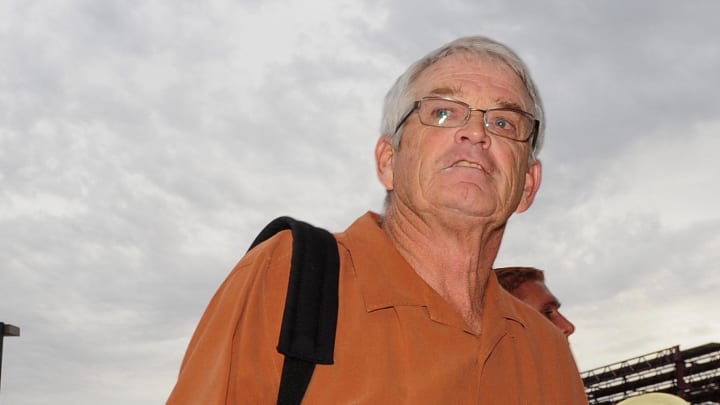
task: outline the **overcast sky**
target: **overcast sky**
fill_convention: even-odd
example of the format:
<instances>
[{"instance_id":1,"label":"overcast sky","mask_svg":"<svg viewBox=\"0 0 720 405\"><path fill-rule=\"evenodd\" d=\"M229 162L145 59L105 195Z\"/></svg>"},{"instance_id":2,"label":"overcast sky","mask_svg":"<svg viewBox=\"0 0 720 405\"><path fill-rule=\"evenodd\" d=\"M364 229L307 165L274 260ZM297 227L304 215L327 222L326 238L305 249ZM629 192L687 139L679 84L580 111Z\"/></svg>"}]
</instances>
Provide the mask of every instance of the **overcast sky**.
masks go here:
<instances>
[{"instance_id":1,"label":"overcast sky","mask_svg":"<svg viewBox=\"0 0 720 405\"><path fill-rule=\"evenodd\" d=\"M484 34L509 44L526 60L538 84L547 109L547 139L541 153L545 178L532 209L511 219L496 265L532 265L546 270L549 285L578 329L569 341L582 371L676 345L683 349L720 340L720 181L720 23L720 1L503 1L213 0L120 1L116 0L7 0L0 2L0 321L20 326L22 337L5 338L0 396L2 404L162 404L173 387L187 343L209 299L264 224L279 215L290 215L339 232L367 210L380 210L384 191L375 176L372 151L377 139L382 97L398 75L418 57L461 35Z\"/></svg>"}]
</instances>

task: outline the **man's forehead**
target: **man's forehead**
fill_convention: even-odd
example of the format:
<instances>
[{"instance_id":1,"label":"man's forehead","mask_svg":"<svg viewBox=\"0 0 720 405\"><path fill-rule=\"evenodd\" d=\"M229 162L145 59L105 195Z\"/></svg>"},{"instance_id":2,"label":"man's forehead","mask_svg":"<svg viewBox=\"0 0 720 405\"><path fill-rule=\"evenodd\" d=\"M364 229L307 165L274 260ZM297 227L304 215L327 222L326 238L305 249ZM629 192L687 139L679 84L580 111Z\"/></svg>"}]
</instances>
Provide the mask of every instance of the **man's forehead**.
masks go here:
<instances>
[{"instance_id":1,"label":"man's forehead","mask_svg":"<svg viewBox=\"0 0 720 405\"><path fill-rule=\"evenodd\" d=\"M557 298L553 295L542 281L534 280L528 280L519 286L516 291L524 299L530 299L536 302L541 303L545 306L550 306L556 308L560 308L561 304Z\"/></svg>"},{"instance_id":2,"label":"man's forehead","mask_svg":"<svg viewBox=\"0 0 720 405\"><path fill-rule=\"evenodd\" d=\"M467 52L461 52L448 55L432 62L417 73L416 78L429 74L443 73L445 70L461 76L486 75L495 76L499 74L507 74L516 77L521 80L517 72L506 62L498 58L485 55L472 54Z\"/></svg>"},{"instance_id":3,"label":"man's forehead","mask_svg":"<svg viewBox=\"0 0 720 405\"><path fill-rule=\"evenodd\" d=\"M548 307L550 307L556 309L560 308L561 304L557 298L549 291L546 286L542 286L544 287L545 295L543 296L544 300L544 305Z\"/></svg>"},{"instance_id":4,"label":"man's forehead","mask_svg":"<svg viewBox=\"0 0 720 405\"><path fill-rule=\"evenodd\" d=\"M472 104L468 97L477 95L477 89L471 89L467 87L474 87L471 83L485 87L493 88L493 92L500 88L504 88L508 94L491 101L496 103L494 107L504 107L524 109L530 106L530 99L522 80L512 68L506 64L493 58L463 54L465 53L450 55L432 64L419 73L413 81L413 87L417 98L434 95L458 98L462 101Z\"/></svg>"}]
</instances>

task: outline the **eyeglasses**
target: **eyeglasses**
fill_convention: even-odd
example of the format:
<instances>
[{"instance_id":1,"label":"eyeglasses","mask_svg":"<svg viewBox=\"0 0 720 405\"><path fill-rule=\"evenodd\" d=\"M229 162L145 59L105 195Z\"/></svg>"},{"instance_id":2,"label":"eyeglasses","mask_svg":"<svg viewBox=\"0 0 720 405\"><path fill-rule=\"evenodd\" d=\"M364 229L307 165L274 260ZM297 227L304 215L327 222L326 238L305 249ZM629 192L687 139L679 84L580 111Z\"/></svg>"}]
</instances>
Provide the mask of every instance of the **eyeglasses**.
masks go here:
<instances>
[{"instance_id":1,"label":"eyeglasses","mask_svg":"<svg viewBox=\"0 0 720 405\"><path fill-rule=\"evenodd\" d=\"M413 112L417 111L420 122L424 125L445 128L463 127L469 120L473 111L483 112L483 123L488 133L519 142L527 142L532 138L531 144L534 148L540 122L531 114L519 109L505 107L501 108L481 109L472 108L466 103L455 100L437 97L426 97L414 102L411 107L403 116L395 129L395 134Z\"/></svg>"}]
</instances>

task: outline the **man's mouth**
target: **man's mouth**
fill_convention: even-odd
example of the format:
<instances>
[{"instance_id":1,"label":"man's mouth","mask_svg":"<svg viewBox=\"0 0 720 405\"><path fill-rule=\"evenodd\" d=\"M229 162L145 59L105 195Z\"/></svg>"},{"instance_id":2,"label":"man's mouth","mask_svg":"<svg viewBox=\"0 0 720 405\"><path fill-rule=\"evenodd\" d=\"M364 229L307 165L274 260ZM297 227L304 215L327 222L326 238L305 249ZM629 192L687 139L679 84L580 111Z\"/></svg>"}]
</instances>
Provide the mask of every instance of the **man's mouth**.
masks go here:
<instances>
[{"instance_id":1,"label":"man's mouth","mask_svg":"<svg viewBox=\"0 0 720 405\"><path fill-rule=\"evenodd\" d=\"M488 173L485 169L480 163L463 160L460 160L452 165L452 167L463 167L474 168L482 171Z\"/></svg>"}]
</instances>

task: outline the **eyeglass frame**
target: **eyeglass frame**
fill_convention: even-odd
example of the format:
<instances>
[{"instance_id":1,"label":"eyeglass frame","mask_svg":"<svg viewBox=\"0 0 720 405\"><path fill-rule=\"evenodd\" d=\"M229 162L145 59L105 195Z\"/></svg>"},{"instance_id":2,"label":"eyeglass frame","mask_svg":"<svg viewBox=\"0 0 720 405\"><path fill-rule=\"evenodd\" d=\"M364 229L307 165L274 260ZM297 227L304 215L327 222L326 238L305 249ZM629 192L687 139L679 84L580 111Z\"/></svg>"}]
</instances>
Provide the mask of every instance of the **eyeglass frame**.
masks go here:
<instances>
[{"instance_id":1,"label":"eyeglass frame","mask_svg":"<svg viewBox=\"0 0 720 405\"><path fill-rule=\"evenodd\" d=\"M393 133L396 134L411 114L419 110L421 103L426 100L442 100L452 102L467 107L468 113L465 117L462 125L454 126L442 126L427 124L418 116L419 120L422 125L443 128L460 128L467 124L471 117L472 111L478 111L483 113L483 126L487 129L489 125L486 119L488 111L512 111L520 113L532 119L534 125L527 138L523 140L511 138L501 135L493 133L491 134L507 139L518 142L530 142L531 147L535 148L540 125L540 121L528 112L517 108L509 107L503 107L483 109L473 108L467 103L457 100L449 98L428 96L415 101L408 110L401 118Z\"/></svg>"}]
</instances>

